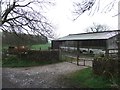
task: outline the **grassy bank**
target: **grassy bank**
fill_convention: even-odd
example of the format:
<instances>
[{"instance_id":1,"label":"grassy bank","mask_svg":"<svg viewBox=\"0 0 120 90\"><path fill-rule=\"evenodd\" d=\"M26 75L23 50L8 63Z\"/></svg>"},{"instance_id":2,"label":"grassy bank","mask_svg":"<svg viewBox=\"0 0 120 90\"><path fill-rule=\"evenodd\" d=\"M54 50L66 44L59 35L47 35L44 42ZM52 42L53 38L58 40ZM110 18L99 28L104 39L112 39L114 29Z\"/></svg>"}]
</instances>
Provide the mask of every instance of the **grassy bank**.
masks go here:
<instances>
[{"instance_id":1,"label":"grassy bank","mask_svg":"<svg viewBox=\"0 0 120 90\"><path fill-rule=\"evenodd\" d=\"M71 75L65 76L70 79L69 80L65 80L70 83L71 83L71 85L75 87L90 88L110 88L110 87L112 84L113 83L109 81L111 80L104 78L106 77L98 76L94 75L91 68L88 68L78 71L75 72L70 74Z\"/></svg>"}]
</instances>

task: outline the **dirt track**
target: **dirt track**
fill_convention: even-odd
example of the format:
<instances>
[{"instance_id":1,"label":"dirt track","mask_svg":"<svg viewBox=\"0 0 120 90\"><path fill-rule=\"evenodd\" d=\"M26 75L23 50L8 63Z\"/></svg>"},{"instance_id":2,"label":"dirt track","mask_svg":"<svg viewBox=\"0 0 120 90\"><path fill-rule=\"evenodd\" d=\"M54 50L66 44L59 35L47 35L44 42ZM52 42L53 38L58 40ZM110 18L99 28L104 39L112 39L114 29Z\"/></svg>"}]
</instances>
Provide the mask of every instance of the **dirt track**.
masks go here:
<instances>
[{"instance_id":1,"label":"dirt track","mask_svg":"<svg viewBox=\"0 0 120 90\"><path fill-rule=\"evenodd\" d=\"M62 76L68 74L77 70L80 70L87 67L83 66L78 66L74 64L66 62L63 62L61 63L48 65L35 67L18 68L3 68L2 71L2 77L3 85L2 83L3 88L67 88L71 86L67 83L64 83L64 81L61 81Z\"/></svg>"}]
</instances>

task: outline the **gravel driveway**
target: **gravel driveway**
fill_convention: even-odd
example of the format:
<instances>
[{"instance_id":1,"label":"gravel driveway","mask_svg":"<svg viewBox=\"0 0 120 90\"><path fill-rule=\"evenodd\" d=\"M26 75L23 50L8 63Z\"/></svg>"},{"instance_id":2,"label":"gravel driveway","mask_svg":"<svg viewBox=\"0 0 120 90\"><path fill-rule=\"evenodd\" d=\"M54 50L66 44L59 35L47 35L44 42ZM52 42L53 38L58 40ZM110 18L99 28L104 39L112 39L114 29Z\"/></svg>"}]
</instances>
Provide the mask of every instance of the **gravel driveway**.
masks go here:
<instances>
[{"instance_id":1,"label":"gravel driveway","mask_svg":"<svg viewBox=\"0 0 120 90\"><path fill-rule=\"evenodd\" d=\"M66 88L70 87L68 83L64 83L64 81L62 81L59 79L63 77L61 76L68 74L77 70L80 70L87 67L83 66L78 66L74 64L67 62L63 62L61 63L53 64L49 65L33 67L17 68L3 68L2 71L2 84L3 88Z\"/></svg>"}]
</instances>

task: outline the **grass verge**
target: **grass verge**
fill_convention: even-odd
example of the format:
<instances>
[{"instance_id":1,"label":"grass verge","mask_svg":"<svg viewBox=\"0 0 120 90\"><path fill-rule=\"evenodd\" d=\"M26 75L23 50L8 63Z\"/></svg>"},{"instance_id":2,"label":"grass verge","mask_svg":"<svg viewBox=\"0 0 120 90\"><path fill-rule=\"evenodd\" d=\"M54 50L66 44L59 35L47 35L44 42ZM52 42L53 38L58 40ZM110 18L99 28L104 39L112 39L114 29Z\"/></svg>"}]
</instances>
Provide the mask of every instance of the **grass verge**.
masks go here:
<instances>
[{"instance_id":1,"label":"grass verge","mask_svg":"<svg viewBox=\"0 0 120 90\"><path fill-rule=\"evenodd\" d=\"M69 76L64 76L67 77L69 80L66 79L66 81L70 83L73 87L88 88L110 88L111 83L112 84L109 79L106 78L101 76L94 75L91 68L88 68L78 71L75 72L68 75Z\"/></svg>"},{"instance_id":2,"label":"grass verge","mask_svg":"<svg viewBox=\"0 0 120 90\"><path fill-rule=\"evenodd\" d=\"M57 63L61 61L53 61L55 62L51 61L35 61L25 60L21 60L19 59L15 56L11 56L8 58L6 58L2 60L2 67L25 67L38 66L50 64Z\"/></svg>"}]
</instances>

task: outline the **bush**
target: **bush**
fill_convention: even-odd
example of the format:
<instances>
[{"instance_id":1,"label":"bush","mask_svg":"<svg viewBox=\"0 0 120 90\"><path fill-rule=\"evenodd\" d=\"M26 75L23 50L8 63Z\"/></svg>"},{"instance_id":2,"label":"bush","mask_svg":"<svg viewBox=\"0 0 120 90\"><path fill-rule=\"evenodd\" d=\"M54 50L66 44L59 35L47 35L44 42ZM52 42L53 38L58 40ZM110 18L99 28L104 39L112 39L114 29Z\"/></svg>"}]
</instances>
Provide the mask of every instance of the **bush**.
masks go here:
<instances>
[{"instance_id":1,"label":"bush","mask_svg":"<svg viewBox=\"0 0 120 90\"><path fill-rule=\"evenodd\" d=\"M93 72L98 75L105 75L107 77L111 77L111 75L112 75L116 76L118 73L118 61L108 57L96 57L93 61Z\"/></svg>"}]
</instances>

